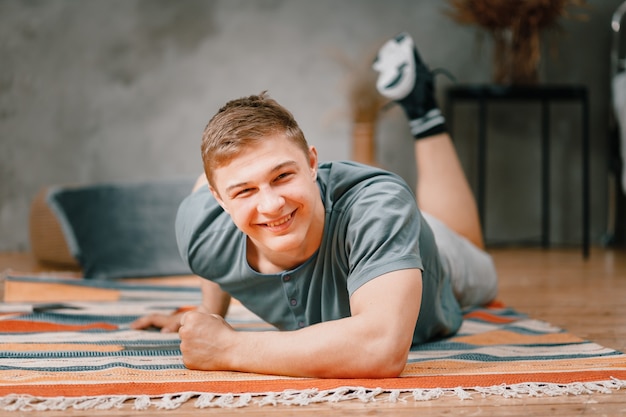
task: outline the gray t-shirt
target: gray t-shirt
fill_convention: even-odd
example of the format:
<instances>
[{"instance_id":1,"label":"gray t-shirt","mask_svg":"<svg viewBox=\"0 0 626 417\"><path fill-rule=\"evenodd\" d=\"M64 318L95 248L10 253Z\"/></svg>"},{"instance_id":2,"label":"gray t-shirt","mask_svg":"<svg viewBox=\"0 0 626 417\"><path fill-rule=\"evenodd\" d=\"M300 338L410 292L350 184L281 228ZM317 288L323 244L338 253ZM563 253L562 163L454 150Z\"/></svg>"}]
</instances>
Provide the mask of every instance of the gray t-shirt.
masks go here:
<instances>
[{"instance_id":1,"label":"gray t-shirt","mask_svg":"<svg viewBox=\"0 0 626 417\"><path fill-rule=\"evenodd\" d=\"M320 247L312 257L295 269L276 274L261 274L250 268L246 258L247 238L234 224L205 187L186 198L179 208L176 223L178 245L182 256L194 273L214 282L260 317L282 330L292 330L322 322L350 316L349 297L361 286L371 280L396 270L415 268L423 270L423 286L422 303L413 338L415 344L454 333L460 326L462 318L459 306L452 292L450 280L443 271L432 232L418 209L412 191L399 176L382 170L350 162L330 162L320 164L317 179L325 211L324 233Z\"/></svg>"}]
</instances>

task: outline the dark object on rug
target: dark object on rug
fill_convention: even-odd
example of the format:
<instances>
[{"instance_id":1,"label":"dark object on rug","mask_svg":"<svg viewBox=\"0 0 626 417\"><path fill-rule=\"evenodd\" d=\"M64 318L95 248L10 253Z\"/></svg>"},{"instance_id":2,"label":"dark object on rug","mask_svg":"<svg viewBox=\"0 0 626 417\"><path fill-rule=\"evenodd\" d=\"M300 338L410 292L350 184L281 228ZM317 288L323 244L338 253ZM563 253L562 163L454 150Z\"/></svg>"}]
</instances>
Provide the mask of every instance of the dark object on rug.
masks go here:
<instances>
[{"instance_id":1,"label":"dark object on rug","mask_svg":"<svg viewBox=\"0 0 626 417\"><path fill-rule=\"evenodd\" d=\"M53 187L48 190L46 201L58 219L71 255L78 261L87 279L107 279L191 274L189 268L180 257L177 247L174 228L175 216L180 203L193 187L193 179L176 180L135 183L105 184L74 187Z\"/></svg>"}]
</instances>

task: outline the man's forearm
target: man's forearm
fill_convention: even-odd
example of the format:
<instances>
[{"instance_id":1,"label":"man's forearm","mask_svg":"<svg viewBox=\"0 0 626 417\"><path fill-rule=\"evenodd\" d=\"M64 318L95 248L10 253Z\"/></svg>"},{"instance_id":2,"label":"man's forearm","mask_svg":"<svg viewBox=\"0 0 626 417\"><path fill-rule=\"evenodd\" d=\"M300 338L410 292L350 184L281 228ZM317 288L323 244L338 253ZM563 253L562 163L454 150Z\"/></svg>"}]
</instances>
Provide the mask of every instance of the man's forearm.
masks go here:
<instances>
[{"instance_id":1,"label":"man's forearm","mask_svg":"<svg viewBox=\"0 0 626 417\"><path fill-rule=\"evenodd\" d=\"M224 350L226 366L232 370L249 372L307 377L334 378L376 378L397 376L404 367L410 344L403 343L384 331L377 332L360 317L352 317L344 319L322 323L301 330L282 332L238 332L231 334L232 338L228 348ZM398 344L405 344L400 350Z\"/></svg>"}]
</instances>

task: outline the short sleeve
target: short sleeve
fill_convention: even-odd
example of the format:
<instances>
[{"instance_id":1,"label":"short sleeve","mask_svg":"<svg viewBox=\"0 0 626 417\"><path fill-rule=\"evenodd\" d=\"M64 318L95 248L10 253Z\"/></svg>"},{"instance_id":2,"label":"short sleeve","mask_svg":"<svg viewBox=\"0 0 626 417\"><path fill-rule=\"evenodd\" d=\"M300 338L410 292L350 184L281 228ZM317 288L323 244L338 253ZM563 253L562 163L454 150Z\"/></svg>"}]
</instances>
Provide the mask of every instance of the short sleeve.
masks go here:
<instances>
[{"instance_id":1,"label":"short sleeve","mask_svg":"<svg viewBox=\"0 0 626 417\"><path fill-rule=\"evenodd\" d=\"M395 181L387 181L383 178L359 190L359 196L347 209L345 213L347 221L346 232L346 251L349 261L348 288L350 295L368 281L381 275L398 270L415 268L423 269L423 263L419 252L420 216L414 196L406 186Z\"/></svg>"}]
</instances>

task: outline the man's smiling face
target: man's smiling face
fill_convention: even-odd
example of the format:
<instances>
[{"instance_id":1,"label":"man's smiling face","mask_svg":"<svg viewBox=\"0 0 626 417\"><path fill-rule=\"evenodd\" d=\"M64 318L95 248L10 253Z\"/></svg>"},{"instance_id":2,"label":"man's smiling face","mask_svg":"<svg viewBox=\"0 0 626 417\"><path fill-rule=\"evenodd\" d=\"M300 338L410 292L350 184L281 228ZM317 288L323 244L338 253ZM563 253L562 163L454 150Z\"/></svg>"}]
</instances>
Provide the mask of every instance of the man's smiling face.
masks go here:
<instances>
[{"instance_id":1,"label":"man's smiling face","mask_svg":"<svg viewBox=\"0 0 626 417\"><path fill-rule=\"evenodd\" d=\"M324 210L316 180L317 170L317 152L312 146L308 154L282 134L276 134L262 140L242 152L228 163L213 170L213 182L215 188L210 188L220 204L230 215L237 227L248 236L250 241L259 255L267 259L283 258L302 262L312 255L319 247L324 225Z\"/></svg>"}]
</instances>

